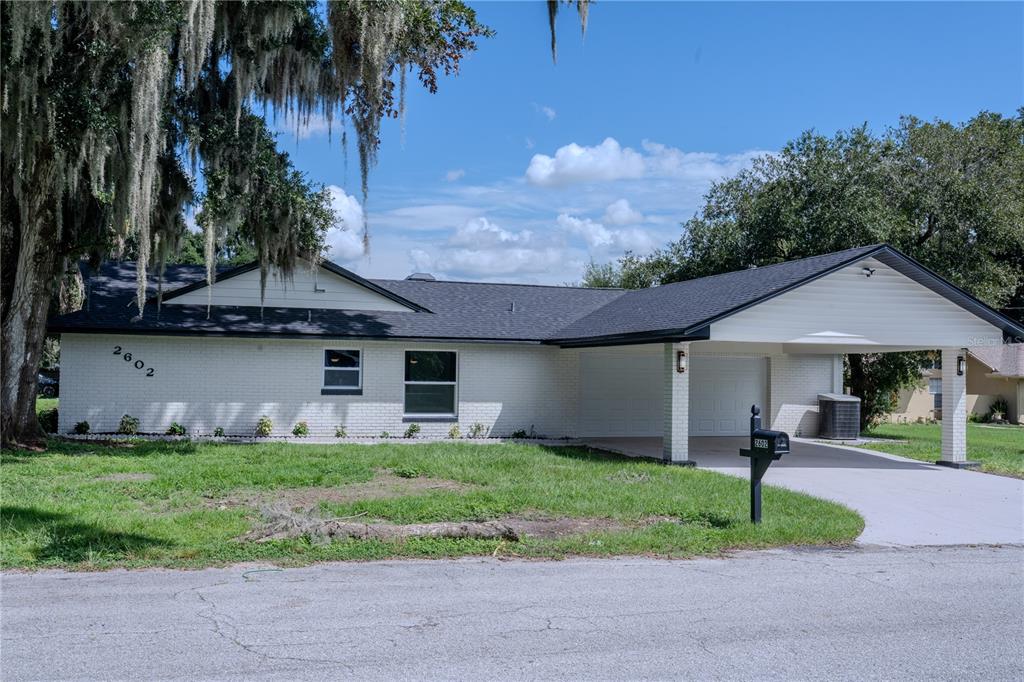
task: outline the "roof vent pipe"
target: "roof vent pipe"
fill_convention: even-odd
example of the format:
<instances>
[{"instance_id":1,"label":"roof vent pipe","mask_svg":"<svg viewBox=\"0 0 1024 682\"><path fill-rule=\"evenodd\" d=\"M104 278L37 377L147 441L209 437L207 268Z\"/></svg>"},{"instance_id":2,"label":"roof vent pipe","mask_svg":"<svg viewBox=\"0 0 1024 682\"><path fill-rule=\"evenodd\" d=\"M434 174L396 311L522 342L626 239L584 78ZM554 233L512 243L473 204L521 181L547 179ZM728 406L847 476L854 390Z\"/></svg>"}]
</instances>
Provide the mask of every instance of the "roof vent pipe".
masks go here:
<instances>
[{"instance_id":1,"label":"roof vent pipe","mask_svg":"<svg viewBox=\"0 0 1024 682\"><path fill-rule=\"evenodd\" d=\"M509 312L515 313L516 311L515 301L514 300L510 302Z\"/></svg>"}]
</instances>

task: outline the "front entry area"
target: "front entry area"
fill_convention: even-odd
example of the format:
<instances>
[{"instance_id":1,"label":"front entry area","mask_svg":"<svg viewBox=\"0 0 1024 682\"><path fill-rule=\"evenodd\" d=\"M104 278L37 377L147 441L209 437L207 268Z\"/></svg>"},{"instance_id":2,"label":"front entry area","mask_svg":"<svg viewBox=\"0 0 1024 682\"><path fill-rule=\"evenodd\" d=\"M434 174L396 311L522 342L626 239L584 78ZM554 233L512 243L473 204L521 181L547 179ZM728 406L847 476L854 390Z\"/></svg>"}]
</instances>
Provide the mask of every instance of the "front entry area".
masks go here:
<instances>
[{"instance_id":1,"label":"front entry area","mask_svg":"<svg viewBox=\"0 0 1024 682\"><path fill-rule=\"evenodd\" d=\"M941 467L884 453L793 439L791 453L772 465L764 477L765 482L838 502L855 510L865 518L865 529L858 541L865 544L907 545L1024 544L1024 516L1020 513L1024 498L1024 480ZM749 443L747 437L696 437L689 440L690 455L700 468L745 478L749 477L749 460L738 455L738 450ZM592 438L584 441L595 448L629 455L659 459L662 455L662 438Z\"/></svg>"}]
</instances>

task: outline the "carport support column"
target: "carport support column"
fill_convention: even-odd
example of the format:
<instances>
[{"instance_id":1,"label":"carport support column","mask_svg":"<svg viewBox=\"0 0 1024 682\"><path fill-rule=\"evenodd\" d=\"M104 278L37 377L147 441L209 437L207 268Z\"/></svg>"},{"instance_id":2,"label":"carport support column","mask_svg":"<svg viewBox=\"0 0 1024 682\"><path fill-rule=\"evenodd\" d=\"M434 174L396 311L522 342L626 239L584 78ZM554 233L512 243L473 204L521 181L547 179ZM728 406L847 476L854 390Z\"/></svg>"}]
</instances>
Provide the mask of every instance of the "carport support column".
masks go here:
<instances>
[{"instance_id":1,"label":"carport support column","mask_svg":"<svg viewBox=\"0 0 1024 682\"><path fill-rule=\"evenodd\" d=\"M966 444L967 408L966 383L967 349L945 348L941 350L942 358L942 411L941 434L941 458L936 464L958 468L967 468L977 466L977 462L968 462Z\"/></svg>"},{"instance_id":2,"label":"carport support column","mask_svg":"<svg viewBox=\"0 0 1024 682\"><path fill-rule=\"evenodd\" d=\"M692 466L696 463L689 458L688 445L689 409L690 343L665 343L663 353L664 395L663 459L667 463L688 466ZM679 372L679 352L685 352L685 371Z\"/></svg>"}]
</instances>

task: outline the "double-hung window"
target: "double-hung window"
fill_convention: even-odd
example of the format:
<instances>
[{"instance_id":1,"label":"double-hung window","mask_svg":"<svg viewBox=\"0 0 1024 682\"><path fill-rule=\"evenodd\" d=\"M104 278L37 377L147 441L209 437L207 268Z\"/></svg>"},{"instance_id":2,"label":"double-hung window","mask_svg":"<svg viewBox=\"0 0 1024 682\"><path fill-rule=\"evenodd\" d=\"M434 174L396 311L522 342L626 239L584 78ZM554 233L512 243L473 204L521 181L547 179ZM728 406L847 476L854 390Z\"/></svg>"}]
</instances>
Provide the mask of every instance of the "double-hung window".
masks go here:
<instances>
[{"instance_id":1,"label":"double-hung window","mask_svg":"<svg viewBox=\"0 0 1024 682\"><path fill-rule=\"evenodd\" d=\"M360 350L343 350L325 349L323 357L323 375L322 394L360 394L362 387L362 377L361 354Z\"/></svg>"},{"instance_id":2,"label":"double-hung window","mask_svg":"<svg viewBox=\"0 0 1024 682\"><path fill-rule=\"evenodd\" d=\"M404 410L407 417L455 417L457 413L457 370L456 353L449 351L405 351L405 390Z\"/></svg>"},{"instance_id":3,"label":"double-hung window","mask_svg":"<svg viewBox=\"0 0 1024 682\"><path fill-rule=\"evenodd\" d=\"M929 393L933 395L933 410L942 410L942 378L933 378L929 380Z\"/></svg>"}]
</instances>

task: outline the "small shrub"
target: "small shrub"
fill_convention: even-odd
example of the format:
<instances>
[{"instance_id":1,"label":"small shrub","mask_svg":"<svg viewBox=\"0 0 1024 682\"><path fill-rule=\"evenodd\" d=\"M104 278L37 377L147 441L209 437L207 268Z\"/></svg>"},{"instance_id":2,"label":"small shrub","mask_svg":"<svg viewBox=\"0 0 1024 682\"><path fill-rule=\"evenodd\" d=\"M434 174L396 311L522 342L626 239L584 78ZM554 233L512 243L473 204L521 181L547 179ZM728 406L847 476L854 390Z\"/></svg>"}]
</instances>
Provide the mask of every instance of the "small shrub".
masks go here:
<instances>
[{"instance_id":1,"label":"small shrub","mask_svg":"<svg viewBox=\"0 0 1024 682\"><path fill-rule=\"evenodd\" d=\"M511 438L516 439L524 439L528 437L527 431L523 429L519 429L511 433Z\"/></svg>"},{"instance_id":2,"label":"small shrub","mask_svg":"<svg viewBox=\"0 0 1024 682\"><path fill-rule=\"evenodd\" d=\"M991 404L988 415L991 422L1002 422L1009 410L1008 402L1004 398L999 397Z\"/></svg>"},{"instance_id":3,"label":"small shrub","mask_svg":"<svg viewBox=\"0 0 1024 682\"><path fill-rule=\"evenodd\" d=\"M37 416L40 425L46 433L56 433L58 426L58 408L52 408L40 412Z\"/></svg>"},{"instance_id":4,"label":"small shrub","mask_svg":"<svg viewBox=\"0 0 1024 682\"><path fill-rule=\"evenodd\" d=\"M340 425L336 427L335 434L335 438L347 438L347 432L344 426Z\"/></svg>"},{"instance_id":5,"label":"small shrub","mask_svg":"<svg viewBox=\"0 0 1024 682\"><path fill-rule=\"evenodd\" d=\"M392 469L392 472L398 477L410 479L420 477L423 473L414 467L401 465Z\"/></svg>"},{"instance_id":6,"label":"small shrub","mask_svg":"<svg viewBox=\"0 0 1024 682\"><path fill-rule=\"evenodd\" d=\"M82 421L76 423L73 428L73 433L80 435L84 435L90 433L90 424L86 421Z\"/></svg>"},{"instance_id":7,"label":"small shrub","mask_svg":"<svg viewBox=\"0 0 1024 682\"><path fill-rule=\"evenodd\" d=\"M452 425L448 432L448 439L461 439L461 434L460 429L458 423Z\"/></svg>"},{"instance_id":8,"label":"small shrub","mask_svg":"<svg viewBox=\"0 0 1024 682\"><path fill-rule=\"evenodd\" d=\"M415 438L421 430L421 426L417 423L411 423L405 431L403 436L408 439Z\"/></svg>"},{"instance_id":9,"label":"small shrub","mask_svg":"<svg viewBox=\"0 0 1024 682\"><path fill-rule=\"evenodd\" d=\"M383 430L379 436L379 438L384 439L388 439L391 437L389 432Z\"/></svg>"},{"instance_id":10,"label":"small shrub","mask_svg":"<svg viewBox=\"0 0 1024 682\"><path fill-rule=\"evenodd\" d=\"M139 425L140 423L138 418L125 414L121 418L117 432L120 434L133 435L138 433Z\"/></svg>"},{"instance_id":11,"label":"small shrub","mask_svg":"<svg viewBox=\"0 0 1024 682\"><path fill-rule=\"evenodd\" d=\"M469 427L468 434L469 438L479 438L484 437L485 433L485 428L483 424L476 422Z\"/></svg>"},{"instance_id":12,"label":"small shrub","mask_svg":"<svg viewBox=\"0 0 1024 682\"><path fill-rule=\"evenodd\" d=\"M309 428L307 422L303 421L299 421L292 429L292 434L297 437L305 437L309 435Z\"/></svg>"},{"instance_id":13,"label":"small shrub","mask_svg":"<svg viewBox=\"0 0 1024 682\"><path fill-rule=\"evenodd\" d=\"M216 427L213 432L213 436L216 437L224 437L225 433L223 427Z\"/></svg>"},{"instance_id":14,"label":"small shrub","mask_svg":"<svg viewBox=\"0 0 1024 682\"><path fill-rule=\"evenodd\" d=\"M255 429L255 435L261 437L267 437L271 435L273 428L273 424L271 420L268 416L264 415L258 419Z\"/></svg>"},{"instance_id":15,"label":"small shrub","mask_svg":"<svg viewBox=\"0 0 1024 682\"><path fill-rule=\"evenodd\" d=\"M172 422L166 432L166 435L179 436L186 436L186 431L185 427L180 424L176 422Z\"/></svg>"}]
</instances>

